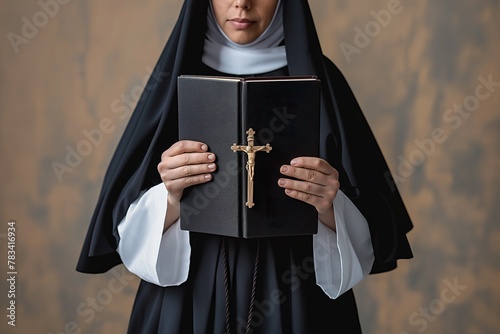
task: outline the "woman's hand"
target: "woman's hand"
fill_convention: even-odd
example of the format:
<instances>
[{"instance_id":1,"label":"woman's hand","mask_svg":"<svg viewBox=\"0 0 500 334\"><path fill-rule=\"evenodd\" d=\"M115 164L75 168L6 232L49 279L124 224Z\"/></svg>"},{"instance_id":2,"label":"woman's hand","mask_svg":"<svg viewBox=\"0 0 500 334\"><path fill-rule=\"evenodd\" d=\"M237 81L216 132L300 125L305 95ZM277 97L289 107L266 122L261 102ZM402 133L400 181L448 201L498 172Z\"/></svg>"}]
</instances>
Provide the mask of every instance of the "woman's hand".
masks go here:
<instances>
[{"instance_id":1,"label":"woman's hand","mask_svg":"<svg viewBox=\"0 0 500 334\"><path fill-rule=\"evenodd\" d=\"M339 189L339 175L336 169L331 166L328 162L322 159L313 157L297 157L292 160L289 165L283 165L280 170L283 175L291 178L279 178L278 185L285 189L285 193L289 196L307 203L314 206L318 212L320 221L324 224L335 230L335 224L333 210L333 201Z\"/></svg>"},{"instance_id":2,"label":"woman's hand","mask_svg":"<svg viewBox=\"0 0 500 334\"><path fill-rule=\"evenodd\" d=\"M203 143L195 141L184 140L175 143L162 154L161 161L158 165L158 171L165 186L168 192L168 208L165 220L165 226L164 231L179 217L180 211L180 202L184 189L190 186L207 182L212 179L212 172L216 171L215 155L208 151L208 146Z\"/></svg>"}]
</instances>

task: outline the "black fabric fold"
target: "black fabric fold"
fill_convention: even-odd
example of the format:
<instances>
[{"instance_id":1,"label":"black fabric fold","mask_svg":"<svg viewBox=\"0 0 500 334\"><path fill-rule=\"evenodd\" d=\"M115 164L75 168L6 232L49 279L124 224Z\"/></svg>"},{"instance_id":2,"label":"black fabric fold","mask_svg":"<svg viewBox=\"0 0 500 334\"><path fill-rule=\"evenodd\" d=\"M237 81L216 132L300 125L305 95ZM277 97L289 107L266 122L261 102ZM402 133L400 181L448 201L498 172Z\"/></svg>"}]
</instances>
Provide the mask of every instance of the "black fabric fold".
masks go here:
<instances>
[{"instance_id":1,"label":"black fabric fold","mask_svg":"<svg viewBox=\"0 0 500 334\"><path fill-rule=\"evenodd\" d=\"M318 333L361 333L355 298L351 289L336 299L329 299L316 283L313 264L311 235L287 238L271 238L261 239L261 259L254 314L251 322L253 334L297 333L301 334ZM179 286L161 287L142 281L133 307L128 333L160 333L164 334L191 333L200 334L225 333L225 309L223 259L221 248L223 237L196 233L191 233L192 260L188 280ZM252 282L252 270L255 257L257 239L247 239L227 238L232 287L234 294L232 301L235 333L245 333L247 318L250 302Z\"/></svg>"}]
</instances>

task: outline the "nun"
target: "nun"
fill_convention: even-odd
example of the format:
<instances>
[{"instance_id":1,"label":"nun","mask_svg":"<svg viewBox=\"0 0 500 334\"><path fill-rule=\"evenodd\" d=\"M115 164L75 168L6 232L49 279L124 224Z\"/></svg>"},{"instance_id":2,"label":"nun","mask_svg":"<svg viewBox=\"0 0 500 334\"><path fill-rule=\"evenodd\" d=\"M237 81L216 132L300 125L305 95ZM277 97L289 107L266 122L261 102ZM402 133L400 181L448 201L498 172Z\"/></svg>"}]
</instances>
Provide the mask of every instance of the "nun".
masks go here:
<instances>
[{"instance_id":1,"label":"nun","mask_svg":"<svg viewBox=\"0 0 500 334\"><path fill-rule=\"evenodd\" d=\"M397 259L409 259L413 256L406 234L412 229L412 223L376 140L349 86L337 67L323 55L307 0L185 0L177 22L110 162L77 266L78 271L86 273L102 273L121 263L141 279L129 323L130 333L361 333L361 328L352 288L370 274L386 272L397 268ZM180 201L185 188L211 181L217 168L217 158L203 141L178 140L177 77L186 74L221 76L286 76L315 75L321 80L320 136L320 157L296 157L280 168L281 177L276 181L286 195L315 207L318 213L318 233L313 235L254 239L240 239L180 230Z\"/></svg>"}]
</instances>

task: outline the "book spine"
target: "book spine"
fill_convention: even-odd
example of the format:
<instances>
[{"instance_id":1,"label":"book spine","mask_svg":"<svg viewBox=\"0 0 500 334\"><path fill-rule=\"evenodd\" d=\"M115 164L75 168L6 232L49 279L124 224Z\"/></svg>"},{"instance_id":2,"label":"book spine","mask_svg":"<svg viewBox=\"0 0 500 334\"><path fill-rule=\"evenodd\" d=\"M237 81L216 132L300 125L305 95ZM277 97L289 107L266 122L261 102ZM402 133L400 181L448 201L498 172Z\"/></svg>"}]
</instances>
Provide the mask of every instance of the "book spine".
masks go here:
<instances>
[{"instance_id":1,"label":"book spine","mask_svg":"<svg viewBox=\"0 0 500 334\"><path fill-rule=\"evenodd\" d=\"M241 205L239 214L241 223L241 234L244 238L248 237L248 209L245 203L247 202L247 188L248 188L246 164L247 159L246 154L240 154L239 163L239 169L240 171L238 180L241 191L239 193L242 198L240 200ZM239 109L238 113L239 133L239 142L243 145L247 143L247 135L246 133L248 129L247 108L247 85L246 81L242 80L239 86Z\"/></svg>"}]
</instances>

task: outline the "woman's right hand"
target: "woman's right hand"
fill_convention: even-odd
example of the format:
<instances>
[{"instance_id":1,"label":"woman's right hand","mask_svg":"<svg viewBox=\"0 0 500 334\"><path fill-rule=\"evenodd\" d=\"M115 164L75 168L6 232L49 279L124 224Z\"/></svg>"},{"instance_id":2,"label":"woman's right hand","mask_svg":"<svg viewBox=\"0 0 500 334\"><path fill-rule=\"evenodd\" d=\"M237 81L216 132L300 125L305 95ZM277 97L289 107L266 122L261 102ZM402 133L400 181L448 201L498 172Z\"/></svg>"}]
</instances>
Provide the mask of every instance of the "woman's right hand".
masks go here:
<instances>
[{"instance_id":1,"label":"woman's right hand","mask_svg":"<svg viewBox=\"0 0 500 334\"><path fill-rule=\"evenodd\" d=\"M183 140L175 143L162 154L161 161L158 165L158 171L165 186L168 192L168 199L171 204L179 204L183 193L184 189L190 186L207 182L212 179L212 174L216 169L215 158L215 154L208 151L208 146L201 142L187 140Z\"/></svg>"}]
</instances>

